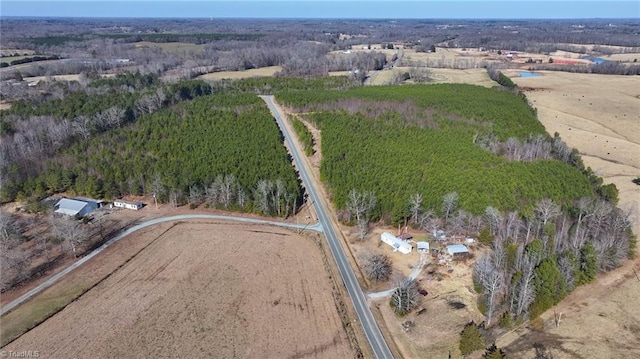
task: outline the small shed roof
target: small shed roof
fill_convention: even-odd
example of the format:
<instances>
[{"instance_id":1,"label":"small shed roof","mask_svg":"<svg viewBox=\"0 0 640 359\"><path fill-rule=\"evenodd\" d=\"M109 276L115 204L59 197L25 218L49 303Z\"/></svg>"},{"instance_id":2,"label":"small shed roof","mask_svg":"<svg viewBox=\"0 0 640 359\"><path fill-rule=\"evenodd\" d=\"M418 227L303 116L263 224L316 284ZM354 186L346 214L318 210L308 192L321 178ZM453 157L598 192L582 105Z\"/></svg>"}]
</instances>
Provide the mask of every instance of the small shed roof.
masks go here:
<instances>
[{"instance_id":1,"label":"small shed roof","mask_svg":"<svg viewBox=\"0 0 640 359\"><path fill-rule=\"evenodd\" d=\"M417 242L417 248L420 252L420 250L424 250L428 251L430 249L429 242Z\"/></svg>"},{"instance_id":2,"label":"small shed roof","mask_svg":"<svg viewBox=\"0 0 640 359\"><path fill-rule=\"evenodd\" d=\"M71 216L74 216L80 213L88 204L82 201L71 199L63 198L56 203L54 208L56 213L60 213Z\"/></svg>"},{"instance_id":3,"label":"small shed roof","mask_svg":"<svg viewBox=\"0 0 640 359\"><path fill-rule=\"evenodd\" d=\"M468 249L465 245L461 244L453 244L455 245L451 245L447 246L447 252L451 255L463 253L468 253Z\"/></svg>"}]
</instances>

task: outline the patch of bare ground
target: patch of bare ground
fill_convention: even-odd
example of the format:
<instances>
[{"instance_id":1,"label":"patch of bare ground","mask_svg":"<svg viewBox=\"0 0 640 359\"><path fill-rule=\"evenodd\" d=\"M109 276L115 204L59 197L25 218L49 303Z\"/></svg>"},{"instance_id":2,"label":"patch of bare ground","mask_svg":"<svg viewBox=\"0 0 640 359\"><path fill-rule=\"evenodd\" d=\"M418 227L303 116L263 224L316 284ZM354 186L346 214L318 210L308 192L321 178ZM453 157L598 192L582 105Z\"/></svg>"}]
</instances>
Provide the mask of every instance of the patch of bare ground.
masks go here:
<instances>
[{"instance_id":1,"label":"patch of bare ground","mask_svg":"<svg viewBox=\"0 0 640 359\"><path fill-rule=\"evenodd\" d=\"M323 266L321 253L314 242L284 229L255 225L195 221L178 223L162 234L131 260L63 310L7 346L3 350L38 350L41 357L151 357L336 358L354 357L331 294L331 284Z\"/></svg>"}]
</instances>

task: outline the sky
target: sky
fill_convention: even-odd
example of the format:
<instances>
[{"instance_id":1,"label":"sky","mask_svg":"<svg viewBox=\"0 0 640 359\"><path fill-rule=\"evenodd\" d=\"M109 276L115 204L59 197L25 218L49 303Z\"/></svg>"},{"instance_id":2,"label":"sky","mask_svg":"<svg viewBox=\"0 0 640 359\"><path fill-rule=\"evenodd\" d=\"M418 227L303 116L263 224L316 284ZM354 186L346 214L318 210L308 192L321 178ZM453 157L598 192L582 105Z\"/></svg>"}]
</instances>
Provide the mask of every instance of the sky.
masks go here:
<instances>
[{"instance_id":1,"label":"sky","mask_svg":"<svg viewBox=\"0 0 640 359\"><path fill-rule=\"evenodd\" d=\"M233 1L211 0L194 1L190 0L117 0L105 1L83 0L0 0L0 16L57 17L100 17L195 18L315 18L400 19L404 18L417 19L580 19L603 18L640 18L640 1L596 0L577 1L573 0L517 0L503 1L457 0L442 1L418 0L393 1L387 0L300 0L294 1L248 0Z\"/></svg>"}]
</instances>

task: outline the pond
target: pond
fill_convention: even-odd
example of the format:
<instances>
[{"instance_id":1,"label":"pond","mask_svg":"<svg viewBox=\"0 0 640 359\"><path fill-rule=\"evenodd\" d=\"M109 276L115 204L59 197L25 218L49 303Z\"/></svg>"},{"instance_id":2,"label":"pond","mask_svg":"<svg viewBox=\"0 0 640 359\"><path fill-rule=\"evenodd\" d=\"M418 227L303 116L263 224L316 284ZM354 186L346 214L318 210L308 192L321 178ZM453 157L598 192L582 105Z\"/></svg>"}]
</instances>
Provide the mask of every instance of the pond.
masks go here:
<instances>
[{"instance_id":1,"label":"pond","mask_svg":"<svg viewBox=\"0 0 640 359\"><path fill-rule=\"evenodd\" d=\"M537 77L542 76L542 74L538 72L524 71L520 71L522 72L519 72L520 77Z\"/></svg>"}]
</instances>

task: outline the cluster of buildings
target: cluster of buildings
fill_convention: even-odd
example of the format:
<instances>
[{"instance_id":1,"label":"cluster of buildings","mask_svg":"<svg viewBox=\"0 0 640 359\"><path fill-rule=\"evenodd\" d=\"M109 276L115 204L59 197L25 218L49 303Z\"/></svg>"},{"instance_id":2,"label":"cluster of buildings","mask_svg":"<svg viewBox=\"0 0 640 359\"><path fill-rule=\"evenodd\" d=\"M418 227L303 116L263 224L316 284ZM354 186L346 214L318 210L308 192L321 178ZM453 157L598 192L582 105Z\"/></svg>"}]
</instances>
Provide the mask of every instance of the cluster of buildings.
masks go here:
<instances>
[{"instance_id":1,"label":"cluster of buildings","mask_svg":"<svg viewBox=\"0 0 640 359\"><path fill-rule=\"evenodd\" d=\"M429 242L420 241L418 242L413 241L413 237L405 233L398 236L388 232L383 232L380 237L381 241L392 247L394 252L399 252L405 254L411 253L414 247L412 243L416 244L416 248L419 253L428 253L430 250ZM469 252L468 247L464 244L452 244L446 246L446 253L453 258L460 256L466 256ZM441 241L447 238L446 237L443 231L434 231L434 239ZM474 241L468 237L467 242L468 244Z\"/></svg>"},{"instance_id":2,"label":"cluster of buildings","mask_svg":"<svg viewBox=\"0 0 640 359\"><path fill-rule=\"evenodd\" d=\"M69 216L79 217L83 217L92 212L100 208L107 206L126 209L137 210L141 209L144 205L142 202L135 202L123 200L115 200L111 205L104 201L82 197L76 197L74 198L63 198L57 201L54 207L54 212L57 213Z\"/></svg>"}]
</instances>

